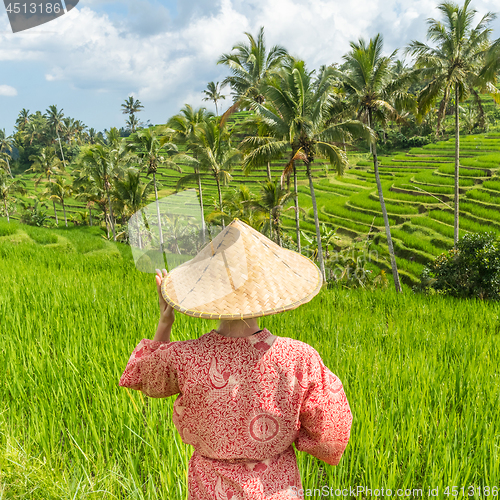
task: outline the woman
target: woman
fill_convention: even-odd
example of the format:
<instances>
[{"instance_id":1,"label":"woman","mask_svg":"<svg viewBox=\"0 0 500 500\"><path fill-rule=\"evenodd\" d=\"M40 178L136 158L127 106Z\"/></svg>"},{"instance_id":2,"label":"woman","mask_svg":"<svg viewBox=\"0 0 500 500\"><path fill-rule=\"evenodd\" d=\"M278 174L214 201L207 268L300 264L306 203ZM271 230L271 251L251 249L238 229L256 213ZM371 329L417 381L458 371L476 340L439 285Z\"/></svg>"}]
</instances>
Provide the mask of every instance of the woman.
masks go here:
<instances>
[{"instance_id":1,"label":"woman","mask_svg":"<svg viewBox=\"0 0 500 500\"><path fill-rule=\"evenodd\" d=\"M143 339L134 350L120 381L120 385L143 391L149 397L167 397L179 393L174 405L173 420L185 443L193 445L195 450L189 464L188 478L189 500L275 500L302 498L300 477L292 444L331 465L338 464L349 439L352 417L341 381L324 365L318 353L310 346L294 339L275 336L265 328L259 329L257 318L295 308L313 298L321 290L322 278L318 267L304 256L280 247L241 221L236 219L194 258L162 276L159 270L156 276L161 316L154 340ZM194 340L169 342L175 310L193 316L221 319L218 328Z\"/></svg>"}]
</instances>

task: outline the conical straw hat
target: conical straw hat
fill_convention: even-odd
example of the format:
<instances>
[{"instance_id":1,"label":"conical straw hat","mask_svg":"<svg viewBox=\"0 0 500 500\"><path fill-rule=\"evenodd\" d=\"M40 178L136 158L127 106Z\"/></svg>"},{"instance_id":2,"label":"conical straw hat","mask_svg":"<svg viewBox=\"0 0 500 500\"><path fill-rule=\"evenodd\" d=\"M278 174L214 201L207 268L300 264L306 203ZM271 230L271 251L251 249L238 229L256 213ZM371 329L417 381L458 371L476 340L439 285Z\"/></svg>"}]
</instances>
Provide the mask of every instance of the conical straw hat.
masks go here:
<instances>
[{"instance_id":1,"label":"conical straw hat","mask_svg":"<svg viewBox=\"0 0 500 500\"><path fill-rule=\"evenodd\" d=\"M238 219L235 219L209 243L192 259L173 269L162 281L161 292L166 301L176 310L190 316L215 319L244 319L269 315L293 309L309 301L320 291L323 281L319 268L308 258L296 252L282 248L260 233Z\"/></svg>"}]
</instances>

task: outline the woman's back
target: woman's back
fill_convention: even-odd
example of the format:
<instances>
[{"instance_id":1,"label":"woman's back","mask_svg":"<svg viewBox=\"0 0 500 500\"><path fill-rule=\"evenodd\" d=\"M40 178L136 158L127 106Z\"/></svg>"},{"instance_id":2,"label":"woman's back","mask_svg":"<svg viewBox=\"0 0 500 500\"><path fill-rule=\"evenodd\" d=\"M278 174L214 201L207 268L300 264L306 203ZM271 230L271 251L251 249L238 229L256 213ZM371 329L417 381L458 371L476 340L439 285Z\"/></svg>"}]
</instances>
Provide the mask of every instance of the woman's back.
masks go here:
<instances>
[{"instance_id":1,"label":"woman's back","mask_svg":"<svg viewBox=\"0 0 500 500\"><path fill-rule=\"evenodd\" d=\"M195 453L190 463L190 498L259 499L298 498L292 493L301 487L292 444L330 464L337 464L348 442L352 417L341 382L323 363L318 353L308 345L296 340L274 336L266 328L253 336L236 338L222 336L213 330L198 339L167 343L144 340L135 348L119 385L139 389L153 398L180 394L175 403L173 420L185 443L194 445Z\"/></svg>"}]
</instances>

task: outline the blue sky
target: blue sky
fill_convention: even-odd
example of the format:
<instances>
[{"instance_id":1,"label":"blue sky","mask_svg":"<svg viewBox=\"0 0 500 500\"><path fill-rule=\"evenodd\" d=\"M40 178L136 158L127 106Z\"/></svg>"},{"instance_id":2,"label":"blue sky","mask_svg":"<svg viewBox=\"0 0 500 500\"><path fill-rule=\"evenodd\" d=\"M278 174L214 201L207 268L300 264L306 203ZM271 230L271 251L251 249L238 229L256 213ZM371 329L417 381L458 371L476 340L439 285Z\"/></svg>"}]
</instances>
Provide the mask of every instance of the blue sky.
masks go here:
<instances>
[{"instance_id":1,"label":"blue sky","mask_svg":"<svg viewBox=\"0 0 500 500\"><path fill-rule=\"evenodd\" d=\"M121 105L130 94L140 100L145 108L137 117L155 124L164 122L185 104L214 106L202 101L202 91L209 81L220 81L228 74L225 67L215 65L221 53L229 52L234 44L245 40L245 31L256 34L260 26L264 26L268 46L281 43L292 55L304 59L310 69L339 61L349 48L349 41L372 37L380 32L384 37L384 48L388 53L403 47L414 38L425 42L427 17L439 17L436 0L379 0L342 2L329 0L194 0L188 1L158 0L80 0L79 4L67 14L40 27L12 34L4 7L0 4L0 128L12 133L20 109L44 112L52 103L63 109L64 114L83 121L87 126L100 130L114 126L124 126L126 117L121 112ZM500 14L500 4L491 0L476 0L471 3L480 16L491 10ZM493 22L493 38L500 38L500 19ZM222 105L223 109L230 105L229 97Z\"/></svg>"}]
</instances>

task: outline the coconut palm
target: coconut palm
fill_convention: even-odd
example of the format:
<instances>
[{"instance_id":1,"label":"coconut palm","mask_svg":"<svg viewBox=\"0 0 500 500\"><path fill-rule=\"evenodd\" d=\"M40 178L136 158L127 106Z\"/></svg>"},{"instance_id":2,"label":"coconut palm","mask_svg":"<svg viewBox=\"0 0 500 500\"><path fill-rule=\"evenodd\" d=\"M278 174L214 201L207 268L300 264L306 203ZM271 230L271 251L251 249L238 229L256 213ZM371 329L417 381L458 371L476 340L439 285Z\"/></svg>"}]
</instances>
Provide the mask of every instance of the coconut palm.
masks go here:
<instances>
[{"instance_id":1,"label":"coconut palm","mask_svg":"<svg viewBox=\"0 0 500 500\"><path fill-rule=\"evenodd\" d=\"M176 145L169 141L169 136L159 136L153 129L149 128L138 131L127 144L127 149L135 154L140 160L141 166L147 167L147 175L153 174L153 182L157 214L160 244L160 250L165 260L163 233L162 233L160 212L158 198L156 175L159 165L181 172L182 169L167 157L178 152Z\"/></svg>"},{"instance_id":2,"label":"coconut palm","mask_svg":"<svg viewBox=\"0 0 500 500\"><path fill-rule=\"evenodd\" d=\"M24 141L28 141L29 145L32 145L33 141L39 142L48 146L53 142L51 138L48 133L48 127L47 118L38 111L37 112L29 116L29 120L23 128L21 134Z\"/></svg>"},{"instance_id":3,"label":"coconut palm","mask_svg":"<svg viewBox=\"0 0 500 500\"><path fill-rule=\"evenodd\" d=\"M42 149L38 154L32 155L28 158L34 163L32 165L26 172L40 173L40 176L35 180L34 184L37 188L44 177L50 183L52 175L62 174L62 165L61 161L56 154L54 148L50 147L42 148ZM58 219L55 201L52 199L56 223L58 225Z\"/></svg>"},{"instance_id":4,"label":"coconut palm","mask_svg":"<svg viewBox=\"0 0 500 500\"><path fill-rule=\"evenodd\" d=\"M216 110L216 114L218 117L218 109L217 102L222 99L225 99L225 95L221 94L220 92L224 86L223 83L220 87L218 81L215 85L213 81L208 83L207 88L208 89L201 91L207 96L203 98L203 101L213 101L215 105Z\"/></svg>"},{"instance_id":5,"label":"coconut palm","mask_svg":"<svg viewBox=\"0 0 500 500\"><path fill-rule=\"evenodd\" d=\"M126 122L127 127L131 130L132 133L134 133L136 129L140 127L141 126L141 122L134 116L136 115L130 115L128 120Z\"/></svg>"},{"instance_id":6,"label":"coconut palm","mask_svg":"<svg viewBox=\"0 0 500 500\"><path fill-rule=\"evenodd\" d=\"M64 115L61 108L60 112L55 105L51 105L46 111L46 118L49 125L55 132L59 143L62 161L65 169L66 167L65 160L62 148L61 140L59 132L63 130L64 124L63 119Z\"/></svg>"},{"instance_id":7,"label":"coconut palm","mask_svg":"<svg viewBox=\"0 0 500 500\"><path fill-rule=\"evenodd\" d=\"M16 124L17 130L22 132L26 126L30 119L30 113L28 109L23 108L19 114L18 118L16 120Z\"/></svg>"},{"instance_id":8,"label":"coconut palm","mask_svg":"<svg viewBox=\"0 0 500 500\"><path fill-rule=\"evenodd\" d=\"M125 103L120 106L123 108L122 111L123 114L134 114L141 111L144 107L139 100L135 100L133 96L129 96L124 102Z\"/></svg>"},{"instance_id":9,"label":"coconut palm","mask_svg":"<svg viewBox=\"0 0 500 500\"><path fill-rule=\"evenodd\" d=\"M167 123L173 141L185 145L189 150L189 145L191 141L196 141L195 131L200 128L201 124L213 117L213 113L209 112L203 106L195 110L192 106L186 104L177 115L173 116ZM203 242L205 242L206 228L205 224L203 194L201 180L203 173L200 171L198 162L191 163L190 158L179 154L173 160L181 164L187 157L187 161L194 169L194 173L181 177L177 184L177 190L181 189L181 187L193 181L197 181L200 201L202 232ZM196 159L196 152L192 153Z\"/></svg>"},{"instance_id":10,"label":"coconut palm","mask_svg":"<svg viewBox=\"0 0 500 500\"><path fill-rule=\"evenodd\" d=\"M237 218L260 232L265 232L264 227L270 215L266 212L261 212L254 210L249 202L258 201L258 195L251 193L247 185L241 183L238 188L228 189L223 196L223 213L217 207L217 203L215 203L215 210L206 216L208 222L219 218L224 217L229 220Z\"/></svg>"},{"instance_id":11,"label":"coconut palm","mask_svg":"<svg viewBox=\"0 0 500 500\"><path fill-rule=\"evenodd\" d=\"M13 139L12 136L7 136L5 129L0 130L0 161L4 161L6 165L9 175L13 178L12 172L11 172L9 159L12 152Z\"/></svg>"},{"instance_id":12,"label":"coconut palm","mask_svg":"<svg viewBox=\"0 0 500 500\"><path fill-rule=\"evenodd\" d=\"M107 145L95 144L82 151L78 161L80 179L92 179L101 191L104 191L109 215L109 220L113 235L113 240L116 241L115 223L111 197L112 184L121 171L131 165L132 158L123 141L117 139L119 134L115 127L107 133ZM105 220L107 229L107 214L104 210ZM100 203L101 208L104 205Z\"/></svg>"},{"instance_id":13,"label":"coconut palm","mask_svg":"<svg viewBox=\"0 0 500 500\"><path fill-rule=\"evenodd\" d=\"M49 181L52 175L59 174L63 171L61 161L57 156L54 147L45 147L38 154L30 155L29 160L33 162L32 166L25 172L32 172L41 174L35 182L35 186L36 188L44 177Z\"/></svg>"},{"instance_id":14,"label":"coconut palm","mask_svg":"<svg viewBox=\"0 0 500 500\"><path fill-rule=\"evenodd\" d=\"M141 179L140 170L135 167L128 167L120 177L116 179L114 189L114 194L123 215L123 219L129 219L135 213L148 203L148 198L154 191L154 182L152 179L145 184Z\"/></svg>"},{"instance_id":15,"label":"coconut palm","mask_svg":"<svg viewBox=\"0 0 500 500\"><path fill-rule=\"evenodd\" d=\"M260 183L260 199L257 201L250 201L246 202L252 209L258 212L262 212L266 214L269 222L268 227L270 240L275 234L275 242L282 247L282 234L280 221L282 212L286 203L293 198L293 193L283 188L277 179Z\"/></svg>"},{"instance_id":16,"label":"coconut palm","mask_svg":"<svg viewBox=\"0 0 500 500\"><path fill-rule=\"evenodd\" d=\"M129 96L124 102L125 103L121 105L123 114L129 114L129 121L126 122L131 129L132 133L134 133L139 123L135 116L136 113L141 111L144 107L139 100L135 100L133 96Z\"/></svg>"},{"instance_id":17,"label":"coconut palm","mask_svg":"<svg viewBox=\"0 0 500 500\"><path fill-rule=\"evenodd\" d=\"M407 53L416 56L415 66L419 69L422 77L428 81L418 98L420 114L426 114L437 100L441 100L438 113L437 134L450 99L454 95L455 129L455 157L454 242L456 247L459 236L459 131L460 125L459 102L468 98L471 94L480 102L475 86L481 85L483 91L488 91L498 97L499 93L491 81L494 77L486 78L484 72L487 52L490 46L491 23L497 16L490 12L484 15L474 28L473 20L477 11L469 8L471 0L465 0L463 7L451 2L441 3L438 8L444 17L444 22L428 18L427 38L436 46L432 47L419 41L412 41L406 49Z\"/></svg>"},{"instance_id":18,"label":"coconut palm","mask_svg":"<svg viewBox=\"0 0 500 500\"><path fill-rule=\"evenodd\" d=\"M223 208L221 188L221 183L225 185L229 183L232 179L231 172L233 167L237 162L241 155L240 151L232 145L232 130L228 128L227 124L220 119L213 117L202 123L196 128L187 146L187 150L193 153L193 156L184 155L182 159L187 165L191 166L198 172L207 171L215 180L217 185L219 206L220 213L223 213ZM221 216L222 226L225 227L225 220L228 217Z\"/></svg>"},{"instance_id":19,"label":"coconut palm","mask_svg":"<svg viewBox=\"0 0 500 500\"><path fill-rule=\"evenodd\" d=\"M74 197L77 200L81 200L86 202L86 207L89 211L90 226L93 226L92 212L92 208L96 205L100 207L103 212L106 223L107 235L107 239L109 239L109 233L107 221L107 214L106 193L103 186L100 186L100 182L95 180L90 169L84 163L82 159L85 153L82 152L76 161L75 166L72 172L73 179Z\"/></svg>"},{"instance_id":20,"label":"coconut palm","mask_svg":"<svg viewBox=\"0 0 500 500\"><path fill-rule=\"evenodd\" d=\"M7 203L9 200L12 194L16 193L23 194L23 195L27 193L26 186L25 182L19 179L9 179L4 171L0 170L0 199L2 200L7 219L10 224L10 221Z\"/></svg>"},{"instance_id":21,"label":"coconut palm","mask_svg":"<svg viewBox=\"0 0 500 500\"><path fill-rule=\"evenodd\" d=\"M314 159L318 157L326 158L330 165L341 174L348 164L346 153L336 144L344 140L349 140L352 135L370 137L368 128L358 121L350 120L339 123L331 123L331 109L334 104L335 99L332 91L334 80L331 70L324 68L316 78L312 72L307 72L304 61L293 61L282 70L282 74L264 87L267 101L263 104L254 101L252 107L261 117L268 131L266 136L247 137L242 144L242 148L246 153L243 164L245 172L249 172L266 162L287 156L288 161L283 170L282 180L293 173L296 214L296 226L299 231L299 216L296 162L304 164L311 194L318 246L318 258L323 278L326 280L321 241L318 213L311 169ZM297 242L300 246L300 235L297 231Z\"/></svg>"},{"instance_id":22,"label":"coconut palm","mask_svg":"<svg viewBox=\"0 0 500 500\"><path fill-rule=\"evenodd\" d=\"M345 72L334 70L336 75L340 78L348 98L357 112L359 118L367 122L370 128L374 129L376 123L385 124L389 118L398 119L402 110L414 109L415 103L412 95L406 91L414 76L410 73L404 73L395 77L392 69L397 51L393 52L390 56L382 56L383 46L383 37L379 34L367 43L362 38L357 42L351 42L351 51L344 56L345 63ZM402 292L394 251L388 216L379 173L376 142L372 142L372 150L375 175L379 199L384 222L391 265L396 291Z\"/></svg>"},{"instance_id":23,"label":"coconut palm","mask_svg":"<svg viewBox=\"0 0 500 500\"><path fill-rule=\"evenodd\" d=\"M238 43L231 49L236 52L229 54L223 54L219 59L218 64L224 64L230 68L232 75L228 77L223 81L223 86L228 84L231 86L234 99L235 102L241 101L242 104L248 106L250 102L254 101L259 103L263 103L265 99L262 86L266 81L280 69L283 62L288 57L288 53L284 47L277 45L273 47L267 52L265 44L264 32L264 28L261 27L256 39L249 33L245 31L249 44Z\"/></svg>"},{"instance_id":24,"label":"coconut palm","mask_svg":"<svg viewBox=\"0 0 500 500\"><path fill-rule=\"evenodd\" d=\"M41 195L40 199L46 198L52 200L54 204L56 201L62 204L65 222L65 226L68 227L65 206L65 199L71 197L73 193L73 188L72 183L68 183L67 179L63 176L54 176L49 182L46 190ZM56 218L56 225L57 223L57 216Z\"/></svg>"}]
</instances>

